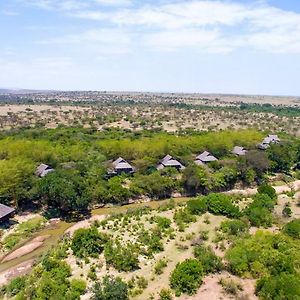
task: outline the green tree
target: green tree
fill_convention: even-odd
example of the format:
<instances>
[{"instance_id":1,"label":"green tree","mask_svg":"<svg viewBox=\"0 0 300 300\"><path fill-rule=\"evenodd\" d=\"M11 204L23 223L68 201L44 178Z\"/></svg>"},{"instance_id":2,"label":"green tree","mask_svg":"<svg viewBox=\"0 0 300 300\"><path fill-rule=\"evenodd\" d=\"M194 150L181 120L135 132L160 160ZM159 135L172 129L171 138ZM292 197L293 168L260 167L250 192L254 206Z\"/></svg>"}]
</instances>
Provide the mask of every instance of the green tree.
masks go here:
<instances>
[{"instance_id":1,"label":"green tree","mask_svg":"<svg viewBox=\"0 0 300 300\"><path fill-rule=\"evenodd\" d=\"M129 299L128 292L128 287L126 283L124 283L120 277L112 277L105 276L102 282L96 282L93 288L92 294L93 292L93 294L91 298L93 300L127 300Z\"/></svg>"},{"instance_id":2,"label":"green tree","mask_svg":"<svg viewBox=\"0 0 300 300\"><path fill-rule=\"evenodd\" d=\"M105 244L108 240L108 237L104 234L99 232L97 228L93 226L93 227L86 229L82 228L75 231L71 244L71 248L73 251L74 255L81 258L90 257L98 257L100 253L101 254L104 249Z\"/></svg>"}]
</instances>

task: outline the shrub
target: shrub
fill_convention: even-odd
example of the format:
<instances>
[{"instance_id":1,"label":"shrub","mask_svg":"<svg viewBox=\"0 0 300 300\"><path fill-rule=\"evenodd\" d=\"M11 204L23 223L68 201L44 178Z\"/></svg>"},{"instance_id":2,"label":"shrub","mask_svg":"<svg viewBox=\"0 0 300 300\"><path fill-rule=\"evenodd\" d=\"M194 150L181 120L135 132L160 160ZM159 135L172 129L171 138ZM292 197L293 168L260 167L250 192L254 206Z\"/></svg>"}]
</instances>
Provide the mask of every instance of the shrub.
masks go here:
<instances>
[{"instance_id":1,"label":"shrub","mask_svg":"<svg viewBox=\"0 0 300 300\"><path fill-rule=\"evenodd\" d=\"M249 226L245 221L239 220L225 220L227 221L223 221L220 226L221 231L229 235L239 235L248 231L249 227Z\"/></svg>"},{"instance_id":2,"label":"shrub","mask_svg":"<svg viewBox=\"0 0 300 300\"><path fill-rule=\"evenodd\" d=\"M25 276L20 276L22 277L18 277L10 281L10 283L6 286L5 290L8 295L10 296L14 296L18 294L19 292L23 290L25 286L26 280Z\"/></svg>"},{"instance_id":3,"label":"shrub","mask_svg":"<svg viewBox=\"0 0 300 300\"><path fill-rule=\"evenodd\" d=\"M220 271L223 267L223 265L220 258L217 256L215 254L211 248L200 245L199 245L194 248L194 256L201 262L203 269L204 273L211 273Z\"/></svg>"},{"instance_id":4,"label":"shrub","mask_svg":"<svg viewBox=\"0 0 300 300\"><path fill-rule=\"evenodd\" d=\"M188 259L183 262L176 265L176 267L172 273L170 279L170 284L171 288L175 290L176 296L179 296L182 292L189 295L193 295L197 290L202 283L203 269L201 264L198 260L194 259Z\"/></svg>"},{"instance_id":5,"label":"shrub","mask_svg":"<svg viewBox=\"0 0 300 300\"><path fill-rule=\"evenodd\" d=\"M229 269L235 274L242 276L247 276L251 275L254 277L268 276L270 275L275 276L283 272L290 273L295 273L300 259L300 246L298 242L289 237L282 234L275 234L259 231L253 236L252 236L238 240L226 253L226 257L229 263Z\"/></svg>"},{"instance_id":6,"label":"shrub","mask_svg":"<svg viewBox=\"0 0 300 300\"><path fill-rule=\"evenodd\" d=\"M258 227L262 226L264 227L268 227L272 225L273 219L271 212L274 208L275 203L273 199L271 198L266 194L256 194L252 203L245 209L245 213L248 217L251 224L252 225Z\"/></svg>"},{"instance_id":7,"label":"shrub","mask_svg":"<svg viewBox=\"0 0 300 300\"><path fill-rule=\"evenodd\" d=\"M127 300L129 299L128 292L128 287L126 283L122 281L122 279L118 277L111 277L105 276L102 282L96 282L93 288L92 293L93 294L91 298L93 300Z\"/></svg>"},{"instance_id":8,"label":"shrub","mask_svg":"<svg viewBox=\"0 0 300 300\"><path fill-rule=\"evenodd\" d=\"M147 247L146 255L150 256L151 258L153 255L153 253L157 253L164 250L163 244L162 241L162 236L160 230L152 230L150 231L142 231L139 236L139 241L142 245Z\"/></svg>"},{"instance_id":9,"label":"shrub","mask_svg":"<svg viewBox=\"0 0 300 300\"><path fill-rule=\"evenodd\" d=\"M290 236L294 238L300 239L300 219L296 219L286 224L283 229L283 232Z\"/></svg>"},{"instance_id":10,"label":"shrub","mask_svg":"<svg viewBox=\"0 0 300 300\"><path fill-rule=\"evenodd\" d=\"M276 200L277 198L276 190L271 186L267 184L263 184L258 187L258 193L260 194L264 194L268 195L271 199Z\"/></svg>"},{"instance_id":11,"label":"shrub","mask_svg":"<svg viewBox=\"0 0 300 300\"><path fill-rule=\"evenodd\" d=\"M230 196L222 194L211 194L207 196L206 195L205 199L208 209L208 211L214 214L227 216L231 218L236 218L240 216L240 213L239 208L232 203L232 199Z\"/></svg>"},{"instance_id":12,"label":"shrub","mask_svg":"<svg viewBox=\"0 0 300 300\"><path fill-rule=\"evenodd\" d=\"M128 243L126 245L122 245L117 241L116 240L115 245L110 241L105 245L104 256L105 254L106 263L113 266L119 271L123 271L128 272L137 269L139 264L137 247L134 244Z\"/></svg>"},{"instance_id":13,"label":"shrub","mask_svg":"<svg viewBox=\"0 0 300 300\"><path fill-rule=\"evenodd\" d=\"M204 198L201 198L197 199L189 200L187 203L187 207L191 214L198 215L200 215L206 212L207 211L207 207L206 202Z\"/></svg>"},{"instance_id":14,"label":"shrub","mask_svg":"<svg viewBox=\"0 0 300 300\"><path fill-rule=\"evenodd\" d=\"M299 275L282 273L276 276L269 276L261 278L257 283L256 289L256 293L260 299L266 300L273 299L300 299L300 279Z\"/></svg>"},{"instance_id":15,"label":"shrub","mask_svg":"<svg viewBox=\"0 0 300 300\"><path fill-rule=\"evenodd\" d=\"M284 217L286 217L287 218L292 216L292 210L289 203L286 203L282 211L283 218Z\"/></svg>"},{"instance_id":16,"label":"shrub","mask_svg":"<svg viewBox=\"0 0 300 300\"><path fill-rule=\"evenodd\" d=\"M108 238L107 236L99 232L97 228L93 226L93 227L86 229L79 229L75 231L72 241L71 245L71 249L73 250L74 255L80 258L91 257L98 257L101 252L103 251L105 243L107 242Z\"/></svg>"},{"instance_id":17,"label":"shrub","mask_svg":"<svg viewBox=\"0 0 300 300\"><path fill-rule=\"evenodd\" d=\"M170 228L171 222L171 220L165 217L156 216L155 218L155 222L156 222L158 227L162 230Z\"/></svg>"},{"instance_id":18,"label":"shrub","mask_svg":"<svg viewBox=\"0 0 300 300\"><path fill-rule=\"evenodd\" d=\"M154 268L154 273L158 275L162 274L163 273L163 269L167 266L167 261L162 259L161 259L159 260L158 260Z\"/></svg>"},{"instance_id":19,"label":"shrub","mask_svg":"<svg viewBox=\"0 0 300 300\"><path fill-rule=\"evenodd\" d=\"M162 289L159 294L159 300L171 300L173 299L171 291L167 289Z\"/></svg>"},{"instance_id":20,"label":"shrub","mask_svg":"<svg viewBox=\"0 0 300 300\"><path fill-rule=\"evenodd\" d=\"M179 226L181 224L186 224L197 221L196 220L196 217L191 214L187 208L182 208L178 210L177 209L174 215L174 219L175 223Z\"/></svg>"},{"instance_id":21,"label":"shrub","mask_svg":"<svg viewBox=\"0 0 300 300\"><path fill-rule=\"evenodd\" d=\"M234 295L237 295L239 291L242 291L243 289L240 283L236 282L235 281L231 279L227 279L221 278L219 282L223 288L226 293Z\"/></svg>"}]
</instances>

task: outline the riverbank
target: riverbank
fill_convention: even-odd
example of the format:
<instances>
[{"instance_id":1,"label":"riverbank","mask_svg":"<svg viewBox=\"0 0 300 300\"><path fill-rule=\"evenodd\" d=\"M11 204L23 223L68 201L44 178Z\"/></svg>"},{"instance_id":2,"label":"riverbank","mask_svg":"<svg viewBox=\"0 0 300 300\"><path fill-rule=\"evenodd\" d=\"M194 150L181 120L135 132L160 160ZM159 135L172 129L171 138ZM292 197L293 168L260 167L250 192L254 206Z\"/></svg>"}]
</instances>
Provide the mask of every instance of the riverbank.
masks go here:
<instances>
[{"instance_id":1,"label":"riverbank","mask_svg":"<svg viewBox=\"0 0 300 300\"><path fill-rule=\"evenodd\" d=\"M160 206L168 203L171 199L165 199L167 200L145 202L143 203L135 203L122 206L105 207L96 209L92 211L92 217L75 223L69 223L57 220L57 223L51 228L46 228L36 233L28 243L26 248L20 249L21 248L15 249L16 256L10 256L13 258L7 261L7 256L1 261L0 268L0 278L7 277L7 274L14 274L14 268L19 268L19 265L32 259L35 260L44 253L51 247L56 245L60 239L65 234L73 235L74 231L80 228L88 228L93 222L97 220L101 221L107 216L112 214L125 213L129 210L147 206L156 210ZM300 190L300 179L287 185L278 186L274 187L277 193L280 194L292 191ZM250 196L256 193L258 189L235 189L226 193L237 194L241 194L245 196ZM174 199L176 204L183 203L192 198L184 197ZM35 248L32 244L29 248L28 244L33 243L41 243ZM42 242L38 239L47 236ZM29 272L30 268L25 269ZM10 252L8 256L13 255Z\"/></svg>"}]
</instances>

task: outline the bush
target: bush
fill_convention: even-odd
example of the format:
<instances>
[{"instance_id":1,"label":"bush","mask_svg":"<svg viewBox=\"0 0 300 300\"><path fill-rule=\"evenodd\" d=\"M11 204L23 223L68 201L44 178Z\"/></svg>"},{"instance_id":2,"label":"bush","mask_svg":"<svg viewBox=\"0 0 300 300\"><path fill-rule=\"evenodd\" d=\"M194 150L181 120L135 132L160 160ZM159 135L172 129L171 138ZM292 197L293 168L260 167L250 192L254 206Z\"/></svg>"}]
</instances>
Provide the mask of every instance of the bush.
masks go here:
<instances>
[{"instance_id":1,"label":"bush","mask_svg":"<svg viewBox=\"0 0 300 300\"><path fill-rule=\"evenodd\" d=\"M183 262L176 265L176 267L172 273L170 279L170 284L171 288L175 290L176 296L178 296L182 293L186 294L191 295L195 294L202 282L203 268L201 264L198 260L194 259L188 259Z\"/></svg>"},{"instance_id":2,"label":"bush","mask_svg":"<svg viewBox=\"0 0 300 300\"><path fill-rule=\"evenodd\" d=\"M157 253L163 251L164 249L164 247L162 241L162 235L160 231L161 230L153 230L155 229L148 231L142 231L139 237L139 241L143 246L147 247L146 254L147 255L151 257L153 256L153 253Z\"/></svg>"},{"instance_id":3,"label":"bush","mask_svg":"<svg viewBox=\"0 0 300 300\"><path fill-rule=\"evenodd\" d=\"M91 257L98 257L101 252L103 251L105 243L108 241L108 237L105 235L99 232L97 228L93 226L93 227L86 229L79 229L75 231L72 241L71 245L71 249L73 250L74 255L80 258Z\"/></svg>"},{"instance_id":4,"label":"bush","mask_svg":"<svg viewBox=\"0 0 300 300\"><path fill-rule=\"evenodd\" d=\"M265 300L273 299L277 300L284 299L300 299L300 279L299 275L282 273L276 276L269 276L261 278L257 283L256 289L256 293L260 299Z\"/></svg>"},{"instance_id":5,"label":"bush","mask_svg":"<svg viewBox=\"0 0 300 300\"><path fill-rule=\"evenodd\" d=\"M157 216L155 218L155 222L156 222L158 227L162 230L170 228L171 222L171 220L165 217Z\"/></svg>"},{"instance_id":6,"label":"bush","mask_svg":"<svg viewBox=\"0 0 300 300\"><path fill-rule=\"evenodd\" d=\"M258 193L260 194L264 194L268 195L271 199L276 200L277 198L276 190L271 186L267 184L263 184L258 187Z\"/></svg>"},{"instance_id":7,"label":"bush","mask_svg":"<svg viewBox=\"0 0 300 300\"><path fill-rule=\"evenodd\" d=\"M288 218L292 216L292 210L289 203L288 203L286 204L285 205L283 209L282 212L283 217Z\"/></svg>"},{"instance_id":8,"label":"bush","mask_svg":"<svg viewBox=\"0 0 300 300\"><path fill-rule=\"evenodd\" d=\"M24 276L20 276L22 277L18 277L12 280L11 281L6 287L5 289L6 293L10 296L14 296L18 294L18 293L24 289L26 281L26 277Z\"/></svg>"},{"instance_id":9,"label":"bush","mask_svg":"<svg viewBox=\"0 0 300 300\"><path fill-rule=\"evenodd\" d=\"M161 259L159 260L158 260L154 268L154 273L158 275L162 274L163 273L163 269L167 266L167 261L162 259Z\"/></svg>"},{"instance_id":10,"label":"bush","mask_svg":"<svg viewBox=\"0 0 300 300\"><path fill-rule=\"evenodd\" d=\"M188 224L196 221L196 217L190 213L188 209L186 208L182 208L180 209L175 211L174 218L175 223L179 226L185 226L185 224Z\"/></svg>"},{"instance_id":11,"label":"bush","mask_svg":"<svg viewBox=\"0 0 300 300\"><path fill-rule=\"evenodd\" d=\"M300 246L298 241L296 241L289 237L282 234L275 234L259 231L253 236L252 236L238 240L227 252L225 257L226 257L229 263L229 269L235 274L241 276L248 276L259 277L272 275L275 276L283 272L288 273L295 273L298 268L298 266L300 259Z\"/></svg>"},{"instance_id":12,"label":"bush","mask_svg":"<svg viewBox=\"0 0 300 300\"><path fill-rule=\"evenodd\" d=\"M204 198L201 198L197 199L189 200L187 203L187 207L191 214L198 215L200 215L206 212L207 211L207 207L206 202Z\"/></svg>"},{"instance_id":13,"label":"bush","mask_svg":"<svg viewBox=\"0 0 300 300\"><path fill-rule=\"evenodd\" d=\"M238 207L234 205L233 205L231 197L227 195L221 194L217 194L213 193L205 197L205 199L208 209L208 211L212 213L212 214L221 215L227 216L231 218L236 218L240 216L241 215Z\"/></svg>"},{"instance_id":14,"label":"bush","mask_svg":"<svg viewBox=\"0 0 300 300\"><path fill-rule=\"evenodd\" d=\"M194 256L201 262L203 269L204 273L213 273L222 270L223 266L221 259L217 256L215 254L211 248L200 245L199 245L194 248Z\"/></svg>"},{"instance_id":15,"label":"bush","mask_svg":"<svg viewBox=\"0 0 300 300\"><path fill-rule=\"evenodd\" d=\"M221 231L229 235L239 235L248 231L249 230L249 226L245 221L239 220L225 220L227 221L223 221L220 226Z\"/></svg>"},{"instance_id":16,"label":"bush","mask_svg":"<svg viewBox=\"0 0 300 300\"><path fill-rule=\"evenodd\" d=\"M159 300L171 300L173 299L171 291L167 289L162 289L159 294Z\"/></svg>"},{"instance_id":17,"label":"bush","mask_svg":"<svg viewBox=\"0 0 300 300\"><path fill-rule=\"evenodd\" d=\"M275 200L271 198L266 194L256 194L252 203L245 209L245 213L249 219L251 225L258 227L262 226L264 227L268 227L272 225L273 221L273 217L271 213L273 211L275 203Z\"/></svg>"},{"instance_id":18,"label":"bush","mask_svg":"<svg viewBox=\"0 0 300 300\"><path fill-rule=\"evenodd\" d=\"M219 282L223 288L226 293L234 295L237 295L239 291L242 291L243 289L240 283L236 282L235 281L231 279L227 279L221 278Z\"/></svg>"},{"instance_id":19,"label":"bush","mask_svg":"<svg viewBox=\"0 0 300 300\"><path fill-rule=\"evenodd\" d=\"M286 224L283 229L283 232L292 237L298 239L300 239L300 219L296 219Z\"/></svg>"},{"instance_id":20,"label":"bush","mask_svg":"<svg viewBox=\"0 0 300 300\"><path fill-rule=\"evenodd\" d=\"M122 245L117 241L116 240L115 245L110 241L105 245L104 256L105 254L106 264L111 265L117 269L115 270L128 272L137 269L139 264L137 247L134 244L128 243L126 245Z\"/></svg>"},{"instance_id":21,"label":"bush","mask_svg":"<svg viewBox=\"0 0 300 300\"><path fill-rule=\"evenodd\" d=\"M128 288L127 284L120 279L122 278L116 277L117 278L105 276L102 282L96 282L93 288L92 292L93 296L90 298L93 300L127 300L129 299L128 292Z\"/></svg>"}]
</instances>

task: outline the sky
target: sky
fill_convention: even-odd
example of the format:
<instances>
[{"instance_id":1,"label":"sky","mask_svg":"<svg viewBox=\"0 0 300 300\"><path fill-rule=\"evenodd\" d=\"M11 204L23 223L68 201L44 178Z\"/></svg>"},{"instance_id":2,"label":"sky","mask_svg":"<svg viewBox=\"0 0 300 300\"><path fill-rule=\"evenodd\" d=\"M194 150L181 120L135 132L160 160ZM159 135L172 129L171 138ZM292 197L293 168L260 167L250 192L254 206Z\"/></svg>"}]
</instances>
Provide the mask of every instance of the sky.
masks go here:
<instances>
[{"instance_id":1,"label":"sky","mask_svg":"<svg viewBox=\"0 0 300 300\"><path fill-rule=\"evenodd\" d=\"M0 0L0 88L17 88L36 89L169 92L229 93L236 94L300 95L300 0L108 0Z\"/></svg>"}]
</instances>

